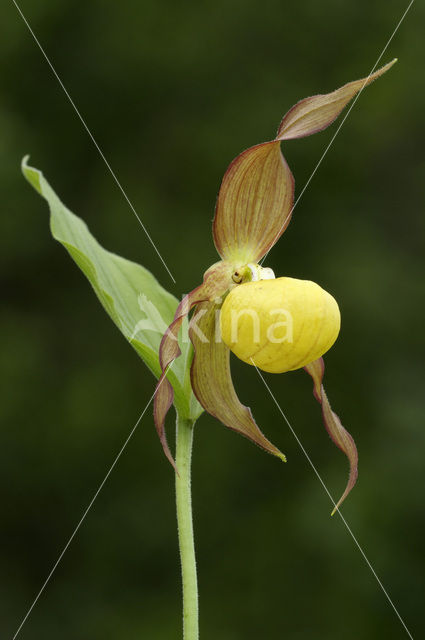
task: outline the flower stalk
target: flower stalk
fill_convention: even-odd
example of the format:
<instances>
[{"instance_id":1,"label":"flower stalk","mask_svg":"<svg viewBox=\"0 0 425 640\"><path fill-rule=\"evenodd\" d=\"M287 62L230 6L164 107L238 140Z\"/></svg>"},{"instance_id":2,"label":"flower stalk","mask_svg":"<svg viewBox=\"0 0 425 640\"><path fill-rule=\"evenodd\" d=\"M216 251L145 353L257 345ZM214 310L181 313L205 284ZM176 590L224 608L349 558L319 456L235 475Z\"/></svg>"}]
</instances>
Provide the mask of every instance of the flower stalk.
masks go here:
<instances>
[{"instance_id":1,"label":"flower stalk","mask_svg":"<svg viewBox=\"0 0 425 640\"><path fill-rule=\"evenodd\" d=\"M194 421L180 418L177 413L176 428L176 463L177 471L175 475L177 517L179 546L181 562L183 595L183 640L198 640L199 636L198 607L198 588L193 528L191 496L191 460L194 425Z\"/></svg>"}]
</instances>

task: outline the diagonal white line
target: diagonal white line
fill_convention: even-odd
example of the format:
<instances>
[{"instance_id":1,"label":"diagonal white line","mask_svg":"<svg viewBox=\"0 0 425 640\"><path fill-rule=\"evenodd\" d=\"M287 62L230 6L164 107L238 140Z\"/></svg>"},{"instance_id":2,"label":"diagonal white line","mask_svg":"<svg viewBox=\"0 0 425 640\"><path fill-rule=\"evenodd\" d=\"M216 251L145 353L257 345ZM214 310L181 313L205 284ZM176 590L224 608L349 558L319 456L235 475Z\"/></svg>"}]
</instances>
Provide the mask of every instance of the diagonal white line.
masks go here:
<instances>
[{"instance_id":1,"label":"diagonal white line","mask_svg":"<svg viewBox=\"0 0 425 640\"><path fill-rule=\"evenodd\" d=\"M21 630L46 587L74 538L81 526L110 475L128 444L141 420L145 414L153 399L155 394L155 392L149 400L146 406L140 415L137 421L133 427L101 483L95 493L70 537L48 575L41 588L13 636L12 640L16 639Z\"/></svg>"},{"instance_id":2,"label":"diagonal white line","mask_svg":"<svg viewBox=\"0 0 425 640\"><path fill-rule=\"evenodd\" d=\"M336 507L336 503L327 487L307 452L271 390L263 376L251 358L252 363L279 411L287 424L293 435L308 461L315 474L331 501L334 507ZM387 599L410 639L413 640L413 637L392 600L389 595L360 544L339 509L338 508L337 512L366 563Z\"/></svg>"},{"instance_id":3,"label":"diagonal white line","mask_svg":"<svg viewBox=\"0 0 425 640\"><path fill-rule=\"evenodd\" d=\"M370 77L374 72L384 54L395 35L401 25L415 0L411 0L381 52L375 63L364 82L361 88L355 97L348 110L333 136L324 151L311 174L296 200L290 212L291 215L310 183L341 129L364 89ZM262 264L273 247L273 244L272 246L259 263ZM280 237L281 230L277 233L276 238Z\"/></svg>"},{"instance_id":4,"label":"diagonal white line","mask_svg":"<svg viewBox=\"0 0 425 640\"><path fill-rule=\"evenodd\" d=\"M174 283L176 283L176 281L143 223L126 193L120 182L86 123L63 83L46 53L17 3L16 0L12 0L16 8L45 59L81 122L96 148L118 187L138 221L155 251Z\"/></svg>"}]
</instances>

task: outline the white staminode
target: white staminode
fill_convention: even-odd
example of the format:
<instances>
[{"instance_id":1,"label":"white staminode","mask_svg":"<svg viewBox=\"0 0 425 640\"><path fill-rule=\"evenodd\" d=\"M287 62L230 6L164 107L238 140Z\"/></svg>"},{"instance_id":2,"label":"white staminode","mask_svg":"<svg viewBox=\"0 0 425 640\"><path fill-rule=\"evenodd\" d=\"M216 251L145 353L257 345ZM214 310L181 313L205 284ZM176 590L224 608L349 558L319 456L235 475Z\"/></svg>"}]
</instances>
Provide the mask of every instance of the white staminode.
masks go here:
<instances>
[{"instance_id":1,"label":"white staminode","mask_svg":"<svg viewBox=\"0 0 425 640\"><path fill-rule=\"evenodd\" d=\"M250 263L247 265L250 270L252 275L252 281L267 280L275 279L275 275L272 269L267 267L265 269L258 264Z\"/></svg>"}]
</instances>

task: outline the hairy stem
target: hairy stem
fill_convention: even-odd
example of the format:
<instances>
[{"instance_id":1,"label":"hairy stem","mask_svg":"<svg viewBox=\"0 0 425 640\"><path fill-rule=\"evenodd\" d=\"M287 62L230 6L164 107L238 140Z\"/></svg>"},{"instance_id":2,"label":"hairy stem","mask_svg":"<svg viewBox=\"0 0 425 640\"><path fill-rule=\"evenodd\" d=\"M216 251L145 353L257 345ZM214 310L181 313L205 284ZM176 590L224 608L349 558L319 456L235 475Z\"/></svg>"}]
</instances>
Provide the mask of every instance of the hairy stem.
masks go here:
<instances>
[{"instance_id":1,"label":"hairy stem","mask_svg":"<svg viewBox=\"0 0 425 640\"><path fill-rule=\"evenodd\" d=\"M176 464L178 471L176 475L176 500L179 544L182 572L183 598L183 634L184 640L198 640L199 636L198 613L198 591L192 517L191 494L191 459L194 421L181 419L177 414L176 432Z\"/></svg>"}]
</instances>

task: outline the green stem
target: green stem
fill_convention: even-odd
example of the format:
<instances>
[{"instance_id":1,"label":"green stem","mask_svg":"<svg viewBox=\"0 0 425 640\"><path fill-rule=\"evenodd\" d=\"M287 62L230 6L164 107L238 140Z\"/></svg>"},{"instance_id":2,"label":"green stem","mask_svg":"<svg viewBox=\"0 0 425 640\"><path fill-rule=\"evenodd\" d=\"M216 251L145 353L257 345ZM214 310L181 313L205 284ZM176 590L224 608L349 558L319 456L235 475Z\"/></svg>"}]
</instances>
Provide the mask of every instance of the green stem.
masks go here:
<instances>
[{"instance_id":1,"label":"green stem","mask_svg":"<svg viewBox=\"0 0 425 640\"><path fill-rule=\"evenodd\" d=\"M183 640L198 640L199 636L198 617L198 592L191 503L191 458L194 421L181 419L177 414L176 433L176 464L178 472L176 476L176 497L178 532L182 573L183 597Z\"/></svg>"}]
</instances>

